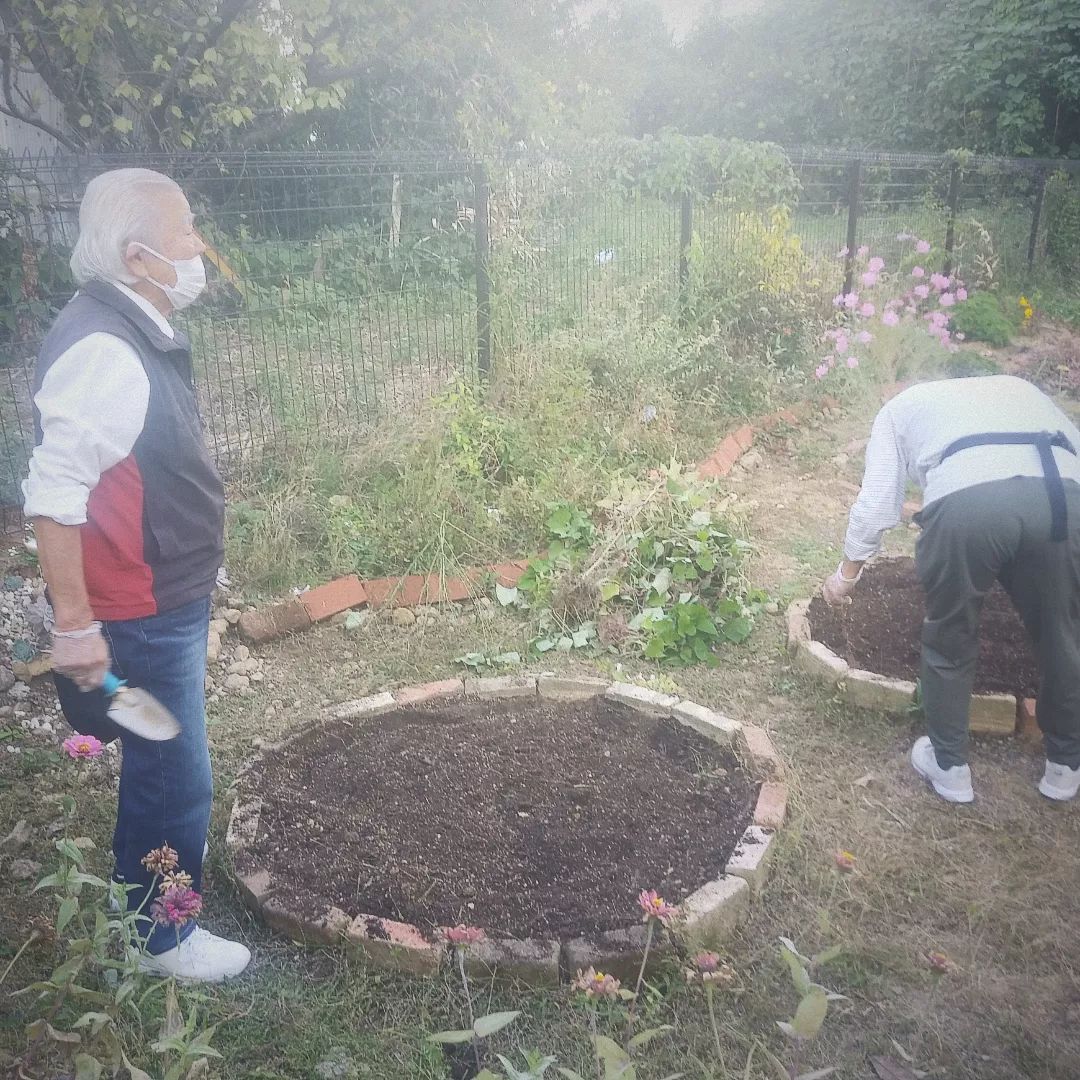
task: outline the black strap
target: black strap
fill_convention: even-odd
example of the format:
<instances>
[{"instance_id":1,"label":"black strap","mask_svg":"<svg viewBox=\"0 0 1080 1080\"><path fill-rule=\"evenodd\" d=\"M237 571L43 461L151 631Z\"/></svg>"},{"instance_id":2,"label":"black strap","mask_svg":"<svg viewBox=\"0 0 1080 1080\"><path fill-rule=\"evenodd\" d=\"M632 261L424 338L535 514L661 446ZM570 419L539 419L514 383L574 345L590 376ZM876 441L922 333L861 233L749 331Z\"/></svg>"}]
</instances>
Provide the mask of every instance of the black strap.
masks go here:
<instances>
[{"instance_id":1,"label":"black strap","mask_svg":"<svg viewBox=\"0 0 1080 1080\"><path fill-rule=\"evenodd\" d=\"M962 437L949 445L942 453L940 461L944 461L957 452L974 447L990 445L1031 445L1037 447L1043 470L1051 512L1051 540L1057 542L1065 541L1067 533L1067 507L1064 485L1052 451L1056 446L1076 456L1077 451L1062 431L1033 433L1021 432L987 433Z\"/></svg>"}]
</instances>

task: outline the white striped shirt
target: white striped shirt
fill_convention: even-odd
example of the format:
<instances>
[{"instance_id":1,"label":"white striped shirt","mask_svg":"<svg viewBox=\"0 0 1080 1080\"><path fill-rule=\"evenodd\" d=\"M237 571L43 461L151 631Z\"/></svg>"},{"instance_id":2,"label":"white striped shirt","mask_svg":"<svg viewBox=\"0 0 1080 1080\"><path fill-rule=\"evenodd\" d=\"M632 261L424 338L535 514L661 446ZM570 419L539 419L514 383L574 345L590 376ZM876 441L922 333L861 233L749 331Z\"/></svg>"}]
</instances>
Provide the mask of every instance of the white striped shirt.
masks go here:
<instances>
[{"instance_id":1,"label":"white striped shirt","mask_svg":"<svg viewBox=\"0 0 1080 1080\"><path fill-rule=\"evenodd\" d=\"M953 492L984 483L1019 476L1044 475L1036 446L982 446L957 453L942 462L941 455L950 444L966 436L999 432L1062 432L1080 453L1080 431L1049 397L1021 378L1000 375L929 382L913 386L889 401L876 416L866 451L865 473L859 495L851 510L844 548L845 558L861 563L878 552L883 533L899 524L908 481L921 487L925 506ZM1059 447L1053 451L1063 479L1080 482L1080 458Z\"/></svg>"}]
</instances>

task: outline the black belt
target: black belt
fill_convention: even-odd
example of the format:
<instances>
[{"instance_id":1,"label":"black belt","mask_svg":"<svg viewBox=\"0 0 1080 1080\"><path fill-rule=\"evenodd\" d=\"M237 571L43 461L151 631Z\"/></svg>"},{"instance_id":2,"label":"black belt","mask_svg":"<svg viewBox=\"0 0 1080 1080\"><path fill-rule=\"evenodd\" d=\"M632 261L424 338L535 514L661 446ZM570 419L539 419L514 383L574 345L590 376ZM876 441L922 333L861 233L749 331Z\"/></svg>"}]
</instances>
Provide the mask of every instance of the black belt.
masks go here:
<instances>
[{"instance_id":1,"label":"black belt","mask_svg":"<svg viewBox=\"0 0 1080 1080\"><path fill-rule=\"evenodd\" d=\"M1065 541L1067 532L1067 509L1064 485L1053 452L1054 447L1062 448L1075 456L1077 452L1063 432L1031 433L989 433L963 437L950 444L941 455L941 462L960 451L973 447L991 445L1032 445L1038 449L1044 475L1051 512L1051 540L1057 542Z\"/></svg>"}]
</instances>

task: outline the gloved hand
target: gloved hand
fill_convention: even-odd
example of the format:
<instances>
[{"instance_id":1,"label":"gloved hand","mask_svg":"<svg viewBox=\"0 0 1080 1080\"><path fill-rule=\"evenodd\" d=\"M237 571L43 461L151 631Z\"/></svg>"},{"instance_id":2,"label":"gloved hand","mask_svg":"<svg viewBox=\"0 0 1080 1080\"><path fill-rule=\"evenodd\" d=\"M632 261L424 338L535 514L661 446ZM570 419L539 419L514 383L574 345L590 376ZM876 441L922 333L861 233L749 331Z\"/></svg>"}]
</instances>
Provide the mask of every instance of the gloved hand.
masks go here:
<instances>
[{"instance_id":1,"label":"gloved hand","mask_svg":"<svg viewBox=\"0 0 1080 1080\"><path fill-rule=\"evenodd\" d=\"M86 628L68 631L54 630L51 654L53 669L56 673L68 677L84 692L98 688L102 685L110 664L109 648L101 632L100 622L93 622Z\"/></svg>"},{"instance_id":2,"label":"gloved hand","mask_svg":"<svg viewBox=\"0 0 1080 1080\"><path fill-rule=\"evenodd\" d=\"M824 583L822 589L822 598L831 606L837 606L851 603L851 593L863 574L861 566L855 578L849 578L843 575L843 562L841 562L834 573Z\"/></svg>"}]
</instances>

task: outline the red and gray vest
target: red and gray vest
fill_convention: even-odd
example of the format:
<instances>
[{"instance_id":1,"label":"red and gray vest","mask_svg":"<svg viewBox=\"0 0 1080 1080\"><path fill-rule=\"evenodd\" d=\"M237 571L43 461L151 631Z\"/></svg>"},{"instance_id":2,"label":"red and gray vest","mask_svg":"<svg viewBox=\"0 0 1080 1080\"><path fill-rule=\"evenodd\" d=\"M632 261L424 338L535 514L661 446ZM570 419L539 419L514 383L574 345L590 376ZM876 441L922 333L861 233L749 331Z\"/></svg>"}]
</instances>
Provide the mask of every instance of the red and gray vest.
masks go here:
<instances>
[{"instance_id":1,"label":"red and gray vest","mask_svg":"<svg viewBox=\"0 0 1080 1080\"><path fill-rule=\"evenodd\" d=\"M205 445L195 395L189 340L180 330L172 340L134 302L107 283L90 282L65 306L42 344L34 376L35 397L51 365L77 342L94 333L106 333L125 341L139 357L151 387L144 424L129 456L104 472L89 497L86 522L81 528L85 580L94 616L101 620L127 620L163 613L211 595L223 557L224 495L222 482ZM36 442L42 439L40 415L34 409Z\"/></svg>"}]
</instances>

